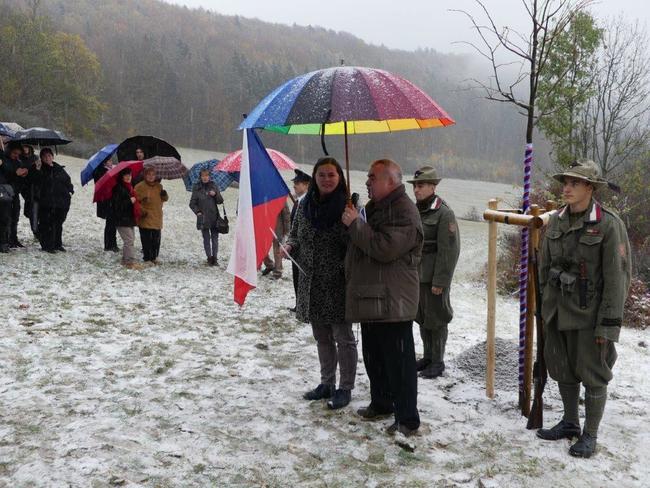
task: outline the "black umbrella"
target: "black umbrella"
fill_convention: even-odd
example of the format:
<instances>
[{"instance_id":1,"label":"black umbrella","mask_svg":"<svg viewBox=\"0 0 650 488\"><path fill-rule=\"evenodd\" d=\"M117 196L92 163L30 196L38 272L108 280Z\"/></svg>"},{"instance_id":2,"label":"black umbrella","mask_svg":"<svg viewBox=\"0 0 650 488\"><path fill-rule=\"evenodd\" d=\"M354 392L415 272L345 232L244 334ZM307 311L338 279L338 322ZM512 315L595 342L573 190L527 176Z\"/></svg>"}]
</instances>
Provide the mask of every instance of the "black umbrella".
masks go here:
<instances>
[{"instance_id":1,"label":"black umbrella","mask_svg":"<svg viewBox=\"0 0 650 488\"><path fill-rule=\"evenodd\" d=\"M156 156L177 158L180 162L181 157L176 148L167 142L158 138L151 136L134 136L123 141L117 148L117 155L118 161L129 161L136 160L136 149L141 148L144 152L145 160Z\"/></svg>"},{"instance_id":2,"label":"black umbrella","mask_svg":"<svg viewBox=\"0 0 650 488\"><path fill-rule=\"evenodd\" d=\"M11 140L24 144L43 146L52 146L65 145L70 143L73 141L67 139L60 131L38 127L30 128L16 131Z\"/></svg>"}]
</instances>

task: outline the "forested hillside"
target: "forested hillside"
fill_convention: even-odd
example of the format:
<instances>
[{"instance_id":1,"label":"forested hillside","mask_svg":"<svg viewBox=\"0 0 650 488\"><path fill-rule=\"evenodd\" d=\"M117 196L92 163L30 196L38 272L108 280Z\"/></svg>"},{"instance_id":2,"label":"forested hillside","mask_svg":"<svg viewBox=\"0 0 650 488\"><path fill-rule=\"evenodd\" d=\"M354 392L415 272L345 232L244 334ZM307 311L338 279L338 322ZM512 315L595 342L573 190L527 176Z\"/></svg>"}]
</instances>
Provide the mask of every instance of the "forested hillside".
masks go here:
<instances>
[{"instance_id":1,"label":"forested hillside","mask_svg":"<svg viewBox=\"0 0 650 488\"><path fill-rule=\"evenodd\" d=\"M445 129L352 137L352 164L361 168L372 158L388 155L405 162L409 169L424 161L434 162L447 175L516 180L520 177L516 162L521 158L523 133L521 121L511 108L483 100L480 93L465 89L465 81L475 69L469 57L443 54L433 50L401 51L368 44L352 35L316 27L287 26L170 5L154 0L5 0L0 2L2 8L0 48L4 54L0 79L0 119L23 118L32 123L55 125L95 145L118 140L135 133L152 133L179 145L228 151L241 145L241 136L235 129L244 114L251 110L262 97L282 82L304 72L340 64L342 58L346 64L382 68L401 75L420 86L450 113L458 124ZM308 161L322 154L318 138L264 134L266 144L286 151L300 161ZM340 157L341 139L328 137L330 152Z\"/></svg>"}]
</instances>

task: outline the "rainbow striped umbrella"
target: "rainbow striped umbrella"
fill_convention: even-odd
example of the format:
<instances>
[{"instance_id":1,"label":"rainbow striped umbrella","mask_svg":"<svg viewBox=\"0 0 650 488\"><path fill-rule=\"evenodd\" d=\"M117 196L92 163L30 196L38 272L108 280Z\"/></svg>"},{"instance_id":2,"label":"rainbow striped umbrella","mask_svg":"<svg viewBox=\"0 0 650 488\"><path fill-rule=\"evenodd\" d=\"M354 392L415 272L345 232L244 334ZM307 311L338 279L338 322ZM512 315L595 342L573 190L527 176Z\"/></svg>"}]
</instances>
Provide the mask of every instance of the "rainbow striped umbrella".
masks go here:
<instances>
[{"instance_id":1,"label":"rainbow striped umbrella","mask_svg":"<svg viewBox=\"0 0 650 488\"><path fill-rule=\"evenodd\" d=\"M443 127L454 124L454 120L425 92L404 78L380 69L341 66L314 71L289 80L265 97L253 110L240 125L239 129L258 128L288 134L307 134L320 135L324 147L323 135L345 135L346 167L349 181L348 134L359 134Z\"/></svg>"}]
</instances>

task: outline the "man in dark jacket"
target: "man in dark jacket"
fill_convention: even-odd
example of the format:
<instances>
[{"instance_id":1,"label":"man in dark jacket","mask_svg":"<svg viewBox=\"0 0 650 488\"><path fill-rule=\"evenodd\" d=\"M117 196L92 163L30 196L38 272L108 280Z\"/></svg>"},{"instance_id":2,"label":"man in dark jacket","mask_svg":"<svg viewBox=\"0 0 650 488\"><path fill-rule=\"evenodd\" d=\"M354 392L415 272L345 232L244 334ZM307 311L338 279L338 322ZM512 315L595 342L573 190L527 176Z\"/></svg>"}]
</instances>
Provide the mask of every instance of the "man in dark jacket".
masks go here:
<instances>
[{"instance_id":1,"label":"man in dark jacket","mask_svg":"<svg viewBox=\"0 0 650 488\"><path fill-rule=\"evenodd\" d=\"M387 429L390 435L398 431L407 436L412 434L419 428L420 422L417 406L417 376L412 324L417 312L419 289L418 265L421 257L423 238L422 226L418 210L405 193L400 166L390 159L374 161L370 168L366 184L370 200L360 214L354 207L347 207L341 219L347 227L350 241L346 257L346 320L361 323L363 357L371 388L371 403L366 407L358 410L359 415L370 421L394 413L396 422Z\"/></svg>"},{"instance_id":2,"label":"man in dark jacket","mask_svg":"<svg viewBox=\"0 0 650 488\"><path fill-rule=\"evenodd\" d=\"M104 240L104 250L107 251L118 252L119 248L117 242L117 230L114 219L111 212L111 207L110 200L97 202L97 216L102 219L105 219ZM93 175L94 182L96 183L114 166L110 158L94 170Z\"/></svg>"},{"instance_id":3,"label":"man in dark jacket","mask_svg":"<svg viewBox=\"0 0 650 488\"><path fill-rule=\"evenodd\" d=\"M20 160L22 153L22 146L16 142L12 142L7 147L5 154L6 155L4 163L7 169L5 174L9 176L9 183L13 188L14 194L11 211L11 221L9 241L9 246L12 248L24 247L22 243L18 240L17 231L21 208L20 199L20 195L26 184L29 171L28 166Z\"/></svg>"},{"instance_id":4,"label":"man in dark jacket","mask_svg":"<svg viewBox=\"0 0 650 488\"><path fill-rule=\"evenodd\" d=\"M290 216L291 227L293 227L294 220L301 201L306 194L312 177L299 169L294 169L295 176L292 180L294 187L295 201L292 208ZM294 294L297 300L298 292L299 270L295 263L292 262L292 276L294 288ZM288 310L296 313L296 305Z\"/></svg>"},{"instance_id":5,"label":"man in dark jacket","mask_svg":"<svg viewBox=\"0 0 650 488\"><path fill-rule=\"evenodd\" d=\"M11 222L11 216L13 196L14 191L13 187L10 183L12 176L11 168L5 161L5 155L0 152L0 252L5 253L9 252L9 241Z\"/></svg>"},{"instance_id":6,"label":"man in dark jacket","mask_svg":"<svg viewBox=\"0 0 650 488\"><path fill-rule=\"evenodd\" d=\"M40 153L42 164L40 171L34 172L38 187L38 218L40 230L40 239L42 250L47 252L66 251L62 243L62 227L67 217L71 201L71 195L75 192L70 178L64 167L53 161L53 151L49 148L43 148Z\"/></svg>"}]
</instances>

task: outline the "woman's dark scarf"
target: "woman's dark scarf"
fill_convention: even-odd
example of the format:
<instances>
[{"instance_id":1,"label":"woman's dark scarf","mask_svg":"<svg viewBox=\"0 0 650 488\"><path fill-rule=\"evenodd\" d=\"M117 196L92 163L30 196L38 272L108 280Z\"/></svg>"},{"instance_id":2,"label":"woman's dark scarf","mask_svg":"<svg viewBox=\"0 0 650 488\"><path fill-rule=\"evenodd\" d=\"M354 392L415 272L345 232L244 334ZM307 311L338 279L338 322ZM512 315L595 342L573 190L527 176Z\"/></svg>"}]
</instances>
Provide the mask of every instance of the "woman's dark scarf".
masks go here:
<instances>
[{"instance_id":1,"label":"woman's dark scarf","mask_svg":"<svg viewBox=\"0 0 650 488\"><path fill-rule=\"evenodd\" d=\"M307 194L304 199L303 205L304 215L314 228L318 230L324 230L332 228L335 224L341 221L341 217L346 206L347 200L347 194L345 184L340 184L332 193L322 198L314 181L310 187Z\"/></svg>"}]
</instances>

